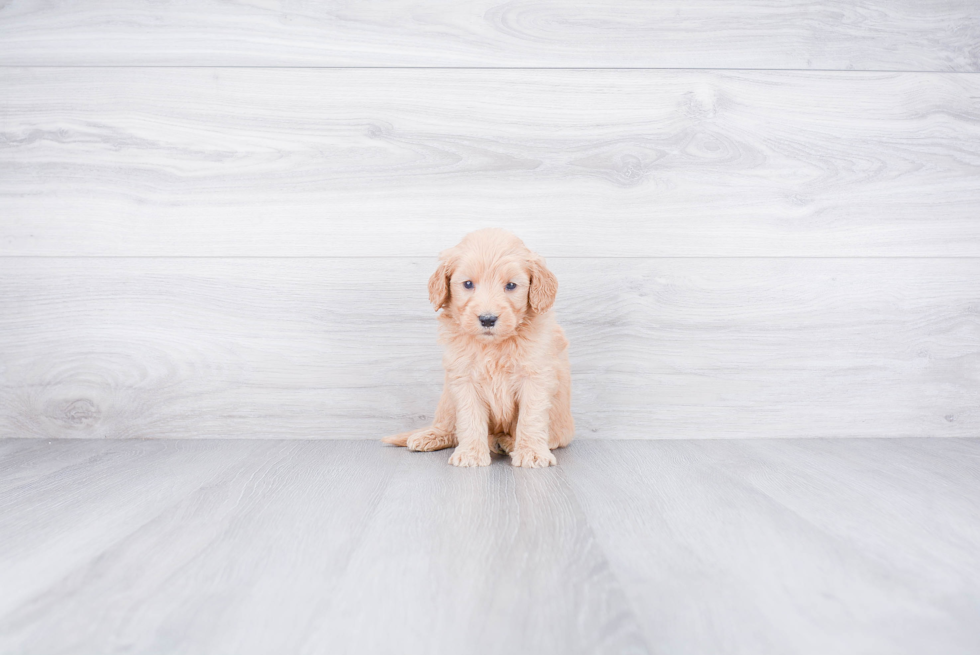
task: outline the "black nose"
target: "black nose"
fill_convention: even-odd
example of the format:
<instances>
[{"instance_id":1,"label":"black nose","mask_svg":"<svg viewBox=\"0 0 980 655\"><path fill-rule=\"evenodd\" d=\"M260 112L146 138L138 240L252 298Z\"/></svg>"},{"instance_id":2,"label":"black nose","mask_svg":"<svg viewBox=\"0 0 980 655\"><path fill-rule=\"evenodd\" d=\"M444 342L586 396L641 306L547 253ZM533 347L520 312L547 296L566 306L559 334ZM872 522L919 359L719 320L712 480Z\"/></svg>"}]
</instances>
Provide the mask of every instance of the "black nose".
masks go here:
<instances>
[{"instance_id":1,"label":"black nose","mask_svg":"<svg viewBox=\"0 0 980 655\"><path fill-rule=\"evenodd\" d=\"M498 317L494 315L485 314L479 316L480 323L483 327L488 328L493 327Z\"/></svg>"}]
</instances>

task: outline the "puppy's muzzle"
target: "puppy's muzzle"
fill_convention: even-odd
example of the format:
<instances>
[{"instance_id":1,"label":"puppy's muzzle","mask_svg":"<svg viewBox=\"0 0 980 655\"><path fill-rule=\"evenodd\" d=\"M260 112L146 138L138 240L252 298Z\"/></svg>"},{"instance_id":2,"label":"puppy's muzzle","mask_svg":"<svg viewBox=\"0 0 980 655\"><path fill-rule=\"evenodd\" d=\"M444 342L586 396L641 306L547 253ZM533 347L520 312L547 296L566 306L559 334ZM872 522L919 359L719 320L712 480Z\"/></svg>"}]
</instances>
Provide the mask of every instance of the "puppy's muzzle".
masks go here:
<instances>
[{"instance_id":1,"label":"puppy's muzzle","mask_svg":"<svg viewBox=\"0 0 980 655\"><path fill-rule=\"evenodd\" d=\"M492 328L497 320L499 316L487 314L479 315L479 319L482 327L487 328Z\"/></svg>"}]
</instances>

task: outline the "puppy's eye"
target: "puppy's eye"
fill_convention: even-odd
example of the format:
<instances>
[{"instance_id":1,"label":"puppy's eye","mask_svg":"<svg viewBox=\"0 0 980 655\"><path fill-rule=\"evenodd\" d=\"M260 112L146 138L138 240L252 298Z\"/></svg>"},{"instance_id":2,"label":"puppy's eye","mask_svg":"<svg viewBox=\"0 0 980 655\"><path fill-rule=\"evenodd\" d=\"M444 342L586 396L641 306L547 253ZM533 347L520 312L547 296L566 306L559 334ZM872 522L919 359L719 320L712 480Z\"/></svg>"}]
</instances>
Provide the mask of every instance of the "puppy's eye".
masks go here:
<instances>
[{"instance_id":1,"label":"puppy's eye","mask_svg":"<svg viewBox=\"0 0 980 655\"><path fill-rule=\"evenodd\" d=\"M509 282L505 287L506 290L512 290L516 288L517 287L516 283L512 282Z\"/></svg>"},{"instance_id":2,"label":"puppy's eye","mask_svg":"<svg viewBox=\"0 0 980 655\"><path fill-rule=\"evenodd\" d=\"M474 285L472 281L468 280L467 280L463 282L463 284L464 288L468 289L472 289Z\"/></svg>"}]
</instances>

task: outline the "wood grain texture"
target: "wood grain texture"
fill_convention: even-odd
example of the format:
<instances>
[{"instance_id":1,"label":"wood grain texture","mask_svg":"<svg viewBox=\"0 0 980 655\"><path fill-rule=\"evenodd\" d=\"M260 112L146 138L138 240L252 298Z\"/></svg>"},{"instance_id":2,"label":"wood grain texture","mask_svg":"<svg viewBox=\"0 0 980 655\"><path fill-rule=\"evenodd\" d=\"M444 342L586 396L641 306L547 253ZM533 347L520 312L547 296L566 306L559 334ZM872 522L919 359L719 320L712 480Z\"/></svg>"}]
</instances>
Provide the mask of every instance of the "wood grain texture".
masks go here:
<instances>
[{"instance_id":1,"label":"wood grain texture","mask_svg":"<svg viewBox=\"0 0 980 655\"><path fill-rule=\"evenodd\" d=\"M980 8L969 0L932 1L839 0L733 3L722 0L644 2L640 0L610 3L596 0L448 2L444 0L386 0L367 3L253 2L207 0L193 3L109 0L48 3L13 0L0 9L0 65L363 66L624 67L980 71Z\"/></svg>"},{"instance_id":2,"label":"wood grain texture","mask_svg":"<svg viewBox=\"0 0 980 655\"><path fill-rule=\"evenodd\" d=\"M665 653L721 653L976 653L980 647L980 497L980 443L976 440L833 440L582 442L562 453L560 463L637 615L643 618L644 634Z\"/></svg>"},{"instance_id":3,"label":"wood grain texture","mask_svg":"<svg viewBox=\"0 0 980 655\"><path fill-rule=\"evenodd\" d=\"M83 641L90 633L82 615L85 607L104 609L106 604L120 606L101 619L123 633L147 611L184 622L179 631L193 633L196 612L208 611L207 622L217 621L232 599L220 591L222 580L259 574L276 577L275 562L263 562L259 557L270 554L279 534L302 523L310 532L290 545L293 562L313 567L311 575L323 574L322 566L342 567L344 552L357 538L356 514L369 513L382 468L375 477L362 470L355 481L346 476L337 462L312 455L304 442L256 442L227 450L217 450L206 443L136 442L121 447L105 442L78 449L88 456L81 464L68 459L62 468L4 492L4 632L14 631L52 609L46 602L56 596L60 602L54 610L62 627ZM315 516L302 496L345 494L353 507ZM253 550L248 553L230 553L217 536L248 533ZM126 594L145 595L166 589L174 602L155 608L123 598ZM60 443L41 443L20 458L56 459ZM102 580L103 571L117 567L127 569L124 576ZM250 521L265 520L268 533L251 534ZM168 626L162 625L158 650L172 652L165 644ZM295 580L292 584L297 594L320 591L303 588L307 581ZM239 607L255 600L244 593L231 604ZM339 444L330 454L341 457L352 446ZM173 548L153 553L153 539ZM7 642L5 652L27 652ZM181 530L188 530L190 541L179 541ZM30 639L43 642L48 636L43 631ZM183 572L183 579L173 579L175 570ZM129 638L120 633L120 649ZM274 594L264 601L278 603ZM51 652L37 644L36 651ZM146 568L152 560L159 568ZM209 587L220 593L202 592Z\"/></svg>"},{"instance_id":4,"label":"wood grain texture","mask_svg":"<svg viewBox=\"0 0 980 655\"><path fill-rule=\"evenodd\" d=\"M446 453L413 453L368 442L230 440L226 441L0 440L0 651L15 653L299 653L512 654L589 653L920 654L969 655L980 649L980 439L797 440L580 442L558 452L559 467L540 471L515 470L501 457L485 470L458 470L446 464Z\"/></svg>"},{"instance_id":5,"label":"wood grain texture","mask_svg":"<svg viewBox=\"0 0 980 655\"><path fill-rule=\"evenodd\" d=\"M427 256L472 229L494 224L510 228L547 256L979 256L980 238L980 75L949 74L627 71L149 69L0 69L0 255L361 256Z\"/></svg>"},{"instance_id":6,"label":"wood grain texture","mask_svg":"<svg viewBox=\"0 0 980 655\"><path fill-rule=\"evenodd\" d=\"M308 645L332 642L358 643L357 652L396 653L408 648L421 653L610 653L649 653L633 614L560 470L536 471L515 470L507 458L495 458L495 465L472 472L448 466L446 451L419 457L400 449L396 453L404 462L393 478L381 505L337 588L329 616L309 635Z\"/></svg>"},{"instance_id":7,"label":"wood grain texture","mask_svg":"<svg viewBox=\"0 0 980 655\"><path fill-rule=\"evenodd\" d=\"M5 652L32 653L79 652L268 652L282 648L296 653L310 622L318 616L321 598L330 596L386 488L395 463L388 452L370 452L374 466L351 466L364 460L365 448L350 442L335 442L323 449L311 442L259 441L216 447L212 442L89 442L76 449L58 441L23 451L12 460L27 468L31 462L64 459L64 469L43 473L2 494L0 572L5 592L0 617L0 648Z\"/></svg>"},{"instance_id":8,"label":"wood grain texture","mask_svg":"<svg viewBox=\"0 0 980 655\"><path fill-rule=\"evenodd\" d=\"M226 442L39 442L4 458L6 465L30 470L39 461L37 476L0 493L0 582L6 591L0 611L0 650L21 653L93 652L106 653L450 653L649 653L575 500L557 470L528 475L504 463L475 473L449 467L442 452L408 458L406 451L363 442L234 441ZM64 469L52 473L44 462L64 457Z\"/></svg>"},{"instance_id":9,"label":"wood grain texture","mask_svg":"<svg viewBox=\"0 0 980 655\"><path fill-rule=\"evenodd\" d=\"M0 435L20 437L153 438L289 437L374 439L430 421L443 382L435 320L424 289L435 259L84 259L0 258ZM555 310L571 341L573 404L579 438L671 438L848 436L972 436L980 429L980 293L980 259L683 259L641 260L553 259L549 262L562 284Z\"/></svg>"}]
</instances>

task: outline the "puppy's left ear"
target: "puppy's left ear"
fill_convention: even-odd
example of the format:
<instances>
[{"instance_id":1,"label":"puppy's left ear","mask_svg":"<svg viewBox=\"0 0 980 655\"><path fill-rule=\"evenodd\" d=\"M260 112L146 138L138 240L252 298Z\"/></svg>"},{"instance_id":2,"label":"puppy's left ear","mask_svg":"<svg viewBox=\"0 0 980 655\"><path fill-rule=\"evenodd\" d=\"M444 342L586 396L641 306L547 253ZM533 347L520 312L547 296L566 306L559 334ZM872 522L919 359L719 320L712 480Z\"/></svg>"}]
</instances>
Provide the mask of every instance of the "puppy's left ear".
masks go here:
<instances>
[{"instance_id":1,"label":"puppy's left ear","mask_svg":"<svg viewBox=\"0 0 980 655\"><path fill-rule=\"evenodd\" d=\"M543 259L535 256L529 260L530 285L528 298L531 309L537 313L547 312L554 304L558 288L558 282L556 277L547 267Z\"/></svg>"}]
</instances>

